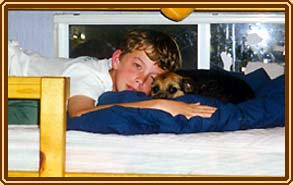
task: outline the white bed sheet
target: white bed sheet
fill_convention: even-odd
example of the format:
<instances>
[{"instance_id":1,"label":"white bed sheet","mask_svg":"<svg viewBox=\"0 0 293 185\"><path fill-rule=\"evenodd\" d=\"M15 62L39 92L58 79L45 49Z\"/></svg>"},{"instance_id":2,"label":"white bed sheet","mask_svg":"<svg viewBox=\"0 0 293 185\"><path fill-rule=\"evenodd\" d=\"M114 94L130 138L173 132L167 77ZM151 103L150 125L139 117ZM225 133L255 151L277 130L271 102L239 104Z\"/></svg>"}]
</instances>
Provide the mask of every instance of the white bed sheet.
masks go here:
<instances>
[{"instance_id":1,"label":"white bed sheet","mask_svg":"<svg viewBox=\"0 0 293 185\"><path fill-rule=\"evenodd\" d=\"M159 134L143 135L125 136L113 134L98 134L76 131L67 131L66 171L71 172L95 172L118 173L172 174L191 174L214 175L277 176L285 176L285 131L284 126L270 129L258 129L229 132L218 132L187 134L178 135L172 134ZM35 126L15 126L9 125L8 134L8 170L38 170L39 160L39 129Z\"/></svg>"}]
</instances>

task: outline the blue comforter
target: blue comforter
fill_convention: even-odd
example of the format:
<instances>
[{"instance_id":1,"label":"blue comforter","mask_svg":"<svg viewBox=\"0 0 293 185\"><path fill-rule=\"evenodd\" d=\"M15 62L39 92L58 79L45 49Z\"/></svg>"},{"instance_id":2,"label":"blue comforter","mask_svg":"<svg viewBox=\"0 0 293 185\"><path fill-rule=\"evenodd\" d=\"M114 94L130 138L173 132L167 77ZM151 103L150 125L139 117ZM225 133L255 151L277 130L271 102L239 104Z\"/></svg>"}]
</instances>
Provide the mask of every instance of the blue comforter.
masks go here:
<instances>
[{"instance_id":1,"label":"blue comforter","mask_svg":"<svg viewBox=\"0 0 293 185\"><path fill-rule=\"evenodd\" d=\"M177 98L176 100L190 103L201 102L201 103L218 107L218 108L211 118L204 118L197 116L187 120L182 114L174 117L163 111L151 109L128 108L119 106L115 106L105 109L89 113L77 118L67 118L67 130L77 130L98 133L114 133L126 135L139 134L168 133L189 133L219 131L229 131L260 128L267 128L280 126L284 126L285 120L285 86L284 75L272 80L270 80L263 70L259 70L249 76L242 77L249 83L255 92L256 96L255 98L239 104L225 104L215 99L192 95L187 95ZM142 93L130 91L124 91L122 92L108 92L102 95L99 100L100 104L118 103L145 100L150 98Z\"/></svg>"}]
</instances>

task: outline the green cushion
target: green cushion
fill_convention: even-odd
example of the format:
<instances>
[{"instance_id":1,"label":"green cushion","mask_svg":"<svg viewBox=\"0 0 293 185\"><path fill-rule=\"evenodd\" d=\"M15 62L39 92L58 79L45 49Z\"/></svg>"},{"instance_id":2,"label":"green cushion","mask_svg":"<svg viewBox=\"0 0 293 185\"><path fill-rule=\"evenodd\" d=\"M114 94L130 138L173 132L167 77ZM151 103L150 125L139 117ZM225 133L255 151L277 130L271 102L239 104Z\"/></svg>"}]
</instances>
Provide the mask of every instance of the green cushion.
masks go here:
<instances>
[{"instance_id":1,"label":"green cushion","mask_svg":"<svg viewBox=\"0 0 293 185\"><path fill-rule=\"evenodd\" d=\"M31 125L38 124L39 120L39 100L8 100L8 124L29 124Z\"/></svg>"}]
</instances>

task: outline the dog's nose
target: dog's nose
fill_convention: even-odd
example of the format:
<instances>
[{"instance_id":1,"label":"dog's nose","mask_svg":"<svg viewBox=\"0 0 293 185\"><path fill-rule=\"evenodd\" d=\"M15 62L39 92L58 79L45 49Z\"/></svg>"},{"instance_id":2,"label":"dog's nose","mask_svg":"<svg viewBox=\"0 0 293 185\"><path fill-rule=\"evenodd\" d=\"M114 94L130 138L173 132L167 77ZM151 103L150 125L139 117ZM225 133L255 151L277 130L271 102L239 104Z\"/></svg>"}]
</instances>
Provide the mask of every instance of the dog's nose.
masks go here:
<instances>
[{"instance_id":1,"label":"dog's nose","mask_svg":"<svg viewBox=\"0 0 293 185\"><path fill-rule=\"evenodd\" d=\"M158 93L153 96L151 96L155 99L163 99L168 98L167 94L162 92L160 93Z\"/></svg>"}]
</instances>

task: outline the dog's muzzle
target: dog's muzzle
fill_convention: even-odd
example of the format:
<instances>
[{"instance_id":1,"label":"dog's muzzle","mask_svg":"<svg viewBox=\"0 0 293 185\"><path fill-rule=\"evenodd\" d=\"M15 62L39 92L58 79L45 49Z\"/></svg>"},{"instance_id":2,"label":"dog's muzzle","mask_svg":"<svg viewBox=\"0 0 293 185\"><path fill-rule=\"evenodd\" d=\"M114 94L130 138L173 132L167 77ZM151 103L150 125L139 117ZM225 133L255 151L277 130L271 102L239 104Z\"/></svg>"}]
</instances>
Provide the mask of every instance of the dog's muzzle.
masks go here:
<instances>
[{"instance_id":1,"label":"dog's muzzle","mask_svg":"<svg viewBox=\"0 0 293 185\"><path fill-rule=\"evenodd\" d=\"M160 99L173 98L168 94L163 92L161 93L157 93L154 95L152 95L152 98L156 99Z\"/></svg>"}]
</instances>

